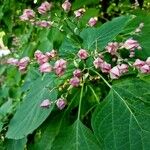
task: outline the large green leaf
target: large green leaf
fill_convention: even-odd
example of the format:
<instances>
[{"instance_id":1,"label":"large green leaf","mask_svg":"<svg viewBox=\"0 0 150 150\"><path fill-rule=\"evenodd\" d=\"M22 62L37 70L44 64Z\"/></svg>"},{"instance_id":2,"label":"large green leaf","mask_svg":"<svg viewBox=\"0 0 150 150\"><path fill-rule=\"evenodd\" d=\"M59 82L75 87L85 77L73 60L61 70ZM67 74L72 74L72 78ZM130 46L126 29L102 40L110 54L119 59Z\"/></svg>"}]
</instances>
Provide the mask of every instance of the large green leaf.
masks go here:
<instances>
[{"instance_id":1,"label":"large green leaf","mask_svg":"<svg viewBox=\"0 0 150 150\"><path fill-rule=\"evenodd\" d=\"M45 99L50 99L51 101L55 101L57 97L57 91L58 90L54 89L55 84L54 79L55 79L54 76L49 74L43 78L38 78L31 86L31 87L19 109L18 109L16 113L10 122L9 127L7 134L6 133L7 138L18 139L20 139L24 137L33 132L36 128L40 126L43 121L48 117L51 112L53 108L53 105L48 109L40 107L40 103Z\"/></svg>"},{"instance_id":2,"label":"large green leaf","mask_svg":"<svg viewBox=\"0 0 150 150\"><path fill-rule=\"evenodd\" d=\"M61 112L51 114L50 119L48 119L48 121L43 124L39 130L40 130L41 134L40 138L37 138L34 144L34 145L29 146L31 147L31 150L42 150L40 149L47 150L51 150L52 146L54 146L53 143L56 139L57 141L58 134L65 128L69 125L71 120L70 119L71 110L77 105L78 105L79 96L80 90L78 89L73 92L73 97L71 94L71 100L69 104L69 105L65 111L61 113ZM72 119L74 118L71 115Z\"/></svg>"},{"instance_id":3,"label":"large green leaf","mask_svg":"<svg viewBox=\"0 0 150 150\"><path fill-rule=\"evenodd\" d=\"M93 129L95 134L98 138L103 144L104 145L104 149L109 150L144 150L148 150L150 146L150 93L149 88L150 90L150 85L147 83L143 81L137 80L132 80L126 80L113 85L108 95L103 102L99 105L98 106L94 114L92 119L92 123Z\"/></svg>"},{"instance_id":4,"label":"large green leaf","mask_svg":"<svg viewBox=\"0 0 150 150\"><path fill-rule=\"evenodd\" d=\"M94 50L96 48L96 44L100 50L104 50L103 49L107 44L109 42L113 40L119 33L123 31L123 30L127 24L131 19L131 16L122 16L117 18L116 18L111 21L108 22L102 25L101 27L97 28L90 28L84 29L81 33L81 37L83 40L83 44L84 48L91 49L89 50Z\"/></svg>"},{"instance_id":5,"label":"large green leaf","mask_svg":"<svg viewBox=\"0 0 150 150\"><path fill-rule=\"evenodd\" d=\"M54 141L53 145L52 150L84 150L99 150L100 148L100 146L97 140L90 130L85 126L78 120L73 124L73 125L61 131L59 135L58 135L56 140Z\"/></svg>"}]
</instances>

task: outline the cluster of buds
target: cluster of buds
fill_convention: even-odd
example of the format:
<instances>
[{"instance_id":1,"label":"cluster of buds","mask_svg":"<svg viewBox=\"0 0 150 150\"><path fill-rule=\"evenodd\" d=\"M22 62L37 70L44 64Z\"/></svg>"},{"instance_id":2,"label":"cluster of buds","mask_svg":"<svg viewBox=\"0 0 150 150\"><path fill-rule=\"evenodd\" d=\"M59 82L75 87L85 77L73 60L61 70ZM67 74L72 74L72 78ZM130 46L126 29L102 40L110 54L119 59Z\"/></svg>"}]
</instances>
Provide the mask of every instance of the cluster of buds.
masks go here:
<instances>
[{"instance_id":1,"label":"cluster of buds","mask_svg":"<svg viewBox=\"0 0 150 150\"><path fill-rule=\"evenodd\" d=\"M35 12L31 9L25 9L23 12L23 13L20 17L21 20L24 21L30 20L34 18L35 16Z\"/></svg>"},{"instance_id":2,"label":"cluster of buds","mask_svg":"<svg viewBox=\"0 0 150 150\"><path fill-rule=\"evenodd\" d=\"M69 12L71 8L71 2L70 4L69 0L65 0L65 1L62 5L62 9L63 7L64 11Z\"/></svg>"},{"instance_id":3,"label":"cluster of buds","mask_svg":"<svg viewBox=\"0 0 150 150\"><path fill-rule=\"evenodd\" d=\"M44 14L48 12L51 8L52 7L52 3L49 3L46 1L42 3L40 7L38 7L38 11L40 14Z\"/></svg>"},{"instance_id":4,"label":"cluster of buds","mask_svg":"<svg viewBox=\"0 0 150 150\"><path fill-rule=\"evenodd\" d=\"M48 99L43 100L41 104L40 103L40 107L47 108L48 108L54 103L56 103L56 106L59 107L57 108L61 110L64 109L67 103L65 99L61 98L59 98L59 99L54 102L53 102Z\"/></svg>"},{"instance_id":5,"label":"cluster of buds","mask_svg":"<svg viewBox=\"0 0 150 150\"><path fill-rule=\"evenodd\" d=\"M26 69L30 60L29 57L24 57L19 60L14 58L9 58L7 61L7 63L13 65L13 66L17 66L19 70L19 71L23 72L27 70Z\"/></svg>"},{"instance_id":6,"label":"cluster of buds","mask_svg":"<svg viewBox=\"0 0 150 150\"><path fill-rule=\"evenodd\" d=\"M133 66L137 68L140 72L145 74L150 73L150 57L148 57L146 61L143 61L139 59L135 59L137 60L133 63Z\"/></svg>"},{"instance_id":7,"label":"cluster of buds","mask_svg":"<svg viewBox=\"0 0 150 150\"><path fill-rule=\"evenodd\" d=\"M69 83L74 87L78 87L80 84L80 79L82 76L82 71L80 69L76 69L75 71L74 69L73 76L72 78L71 78Z\"/></svg>"},{"instance_id":8,"label":"cluster of buds","mask_svg":"<svg viewBox=\"0 0 150 150\"><path fill-rule=\"evenodd\" d=\"M98 20L98 18L97 17L93 17L89 19L91 20L88 21L88 25L92 27L95 26Z\"/></svg>"},{"instance_id":9,"label":"cluster of buds","mask_svg":"<svg viewBox=\"0 0 150 150\"><path fill-rule=\"evenodd\" d=\"M40 64L40 70L39 68L40 72L47 73L52 71L53 67L50 65L49 60L51 60L51 59L56 57L57 53L56 50L51 50L50 52L46 52L45 54L38 50L36 50L34 55L36 60L37 60L38 64Z\"/></svg>"},{"instance_id":10,"label":"cluster of buds","mask_svg":"<svg viewBox=\"0 0 150 150\"><path fill-rule=\"evenodd\" d=\"M81 8L75 11L74 12L76 18L78 18L82 17L86 10L83 8Z\"/></svg>"},{"instance_id":11,"label":"cluster of buds","mask_svg":"<svg viewBox=\"0 0 150 150\"><path fill-rule=\"evenodd\" d=\"M131 38L130 38L128 39L123 43L112 42L108 43L109 44L105 47L106 51L112 55L116 55L118 49L120 49L124 48L130 51L130 53L129 57L131 57L131 58L135 56L135 49L141 50L142 49L139 43L137 43L139 42Z\"/></svg>"},{"instance_id":12,"label":"cluster of buds","mask_svg":"<svg viewBox=\"0 0 150 150\"><path fill-rule=\"evenodd\" d=\"M128 65L126 64L121 64L116 66L112 68L111 69L111 64L108 63L101 58L99 57L95 59L93 63L96 69L100 69L103 73L108 73L110 74L110 78L113 79L118 79L120 76L128 71Z\"/></svg>"}]
</instances>

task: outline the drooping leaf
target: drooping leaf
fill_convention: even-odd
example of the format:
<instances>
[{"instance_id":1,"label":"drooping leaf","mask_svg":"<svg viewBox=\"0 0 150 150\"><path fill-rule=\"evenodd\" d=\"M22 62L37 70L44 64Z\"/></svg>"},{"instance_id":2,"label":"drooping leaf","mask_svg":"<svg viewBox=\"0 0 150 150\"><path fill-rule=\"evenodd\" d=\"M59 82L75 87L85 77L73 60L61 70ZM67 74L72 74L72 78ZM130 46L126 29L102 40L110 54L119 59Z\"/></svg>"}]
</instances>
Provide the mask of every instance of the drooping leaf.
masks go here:
<instances>
[{"instance_id":1,"label":"drooping leaf","mask_svg":"<svg viewBox=\"0 0 150 150\"><path fill-rule=\"evenodd\" d=\"M48 75L43 78L39 78L32 84L30 89L26 96L21 105L18 109L16 113L10 122L9 127L7 134L6 133L7 138L18 139L20 139L24 137L33 132L36 128L40 126L43 121L48 117L52 110L54 105L47 109L45 108L41 108L40 106L41 102L45 99L50 99L51 101L55 101L57 97L57 91L58 90L54 89L55 85L55 78L52 74Z\"/></svg>"},{"instance_id":2,"label":"drooping leaf","mask_svg":"<svg viewBox=\"0 0 150 150\"><path fill-rule=\"evenodd\" d=\"M111 149L118 150L125 149L123 150L145 149L143 150L149 149L150 143L150 98L149 100L150 94L150 85L147 83L143 81L137 80L132 80L125 80L119 83L113 85L108 95L105 99L97 108L93 116L92 120L92 124L94 132L98 139L103 143L104 147L105 150L109 150Z\"/></svg>"},{"instance_id":3,"label":"drooping leaf","mask_svg":"<svg viewBox=\"0 0 150 150\"><path fill-rule=\"evenodd\" d=\"M123 31L123 30L127 24L131 19L131 16L123 16L116 18L111 21L108 22L102 25L101 27L97 28L90 28L84 29L81 33L81 37L83 40L83 46L89 50L94 50L96 48L96 44L99 49L99 50L103 50L103 49L107 44L109 42L113 40L119 33Z\"/></svg>"}]
</instances>

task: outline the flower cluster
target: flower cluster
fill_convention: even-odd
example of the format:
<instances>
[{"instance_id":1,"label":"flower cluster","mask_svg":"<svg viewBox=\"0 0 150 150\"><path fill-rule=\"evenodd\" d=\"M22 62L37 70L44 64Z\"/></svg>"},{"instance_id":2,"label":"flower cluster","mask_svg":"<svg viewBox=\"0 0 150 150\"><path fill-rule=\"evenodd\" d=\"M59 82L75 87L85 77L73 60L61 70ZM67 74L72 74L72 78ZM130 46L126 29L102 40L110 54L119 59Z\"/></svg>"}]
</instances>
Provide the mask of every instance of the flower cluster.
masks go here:
<instances>
[{"instance_id":1,"label":"flower cluster","mask_svg":"<svg viewBox=\"0 0 150 150\"><path fill-rule=\"evenodd\" d=\"M48 99L43 100L41 104L40 103L40 107L47 108L48 108L54 103L56 104L57 108L61 110L64 109L67 104L66 100L62 98L60 98L54 102L51 101Z\"/></svg>"},{"instance_id":2,"label":"flower cluster","mask_svg":"<svg viewBox=\"0 0 150 150\"><path fill-rule=\"evenodd\" d=\"M44 28L48 28L52 27L52 26L54 22L54 28L56 24L56 27L60 26L57 24L58 23L53 21L47 20L49 21L45 20L39 20L38 16L38 14L36 19L36 13L31 9L26 9L22 12L24 13L20 16L20 19L23 21L27 21L31 22L32 25L38 26ZM51 9L53 5L53 4L46 1L42 3L37 9L38 13L42 15L46 15ZM61 6L64 11L68 13L71 9L71 5L72 6L70 2L68 1L70 0L65 0L62 4ZM79 9L74 11L75 18L79 18L78 19L82 17L86 11L85 8L81 8ZM88 22L88 25L92 27L95 26L98 20L98 18L96 17L91 17ZM57 14L56 15L57 17Z\"/></svg>"},{"instance_id":3,"label":"flower cluster","mask_svg":"<svg viewBox=\"0 0 150 150\"><path fill-rule=\"evenodd\" d=\"M49 51L51 52L46 52L44 55L41 51L37 50L34 55L35 55L35 58L40 66L40 72L45 73L46 73L50 72L54 70L55 72L58 76L62 76L64 74L67 64L66 66L67 62L63 59L60 59L55 62L54 67L52 67L52 66L49 62L51 59L56 57L57 55L57 51L55 50Z\"/></svg>"},{"instance_id":4,"label":"flower cluster","mask_svg":"<svg viewBox=\"0 0 150 150\"><path fill-rule=\"evenodd\" d=\"M13 65L13 66L17 66L19 70L19 71L23 72L26 71L28 65L30 61L29 57L24 57L19 60L14 58L9 58L7 61L7 63Z\"/></svg>"}]
</instances>

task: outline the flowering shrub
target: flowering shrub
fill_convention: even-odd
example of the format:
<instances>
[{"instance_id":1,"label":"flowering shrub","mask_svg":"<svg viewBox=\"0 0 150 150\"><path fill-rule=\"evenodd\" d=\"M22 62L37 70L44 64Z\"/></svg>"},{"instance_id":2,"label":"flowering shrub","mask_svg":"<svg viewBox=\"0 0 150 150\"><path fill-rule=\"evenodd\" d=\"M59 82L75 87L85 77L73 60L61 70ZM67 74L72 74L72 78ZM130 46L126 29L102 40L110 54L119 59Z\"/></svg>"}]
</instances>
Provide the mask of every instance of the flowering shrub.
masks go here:
<instances>
[{"instance_id":1,"label":"flowering shrub","mask_svg":"<svg viewBox=\"0 0 150 150\"><path fill-rule=\"evenodd\" d=\"M8 70L1 73L9 78L1 82L5 83L1 89L8 89L4 86L16 87L16 96L9 98L0 108L0 129L2 132L2 139L6 144L9 149L24 149L25 146L28 149L48 149L57 150L62 149L66 150L83 149L95 150L104 149L147 149L150 145L150 132L149 123L150 117L149 106L150 86L149 82L150 66L150 58L144 43L140 41L143 35L144 29L146 25L142 22L138 22L135 26L131 25L138 19L131 15L118 17L101 25L98 20L98 16L91 16L83 26L81 22L88 8L81 8L73 9L70 2L67 0L64 3L58 6L54 3L44 2L34 10L28 8L24 10L20 17L22 24L26 24L28 32L24 41L28 37L34 47L32 53L30 50L15 52L3 63ZM8 97L10 90L2 98L4 99ZM14 84L7 84L15 78ZM57 11L57 7L61 9L61 13ZM33 34L36 30L37 35Z\"/></svg>"}]
</instances>

